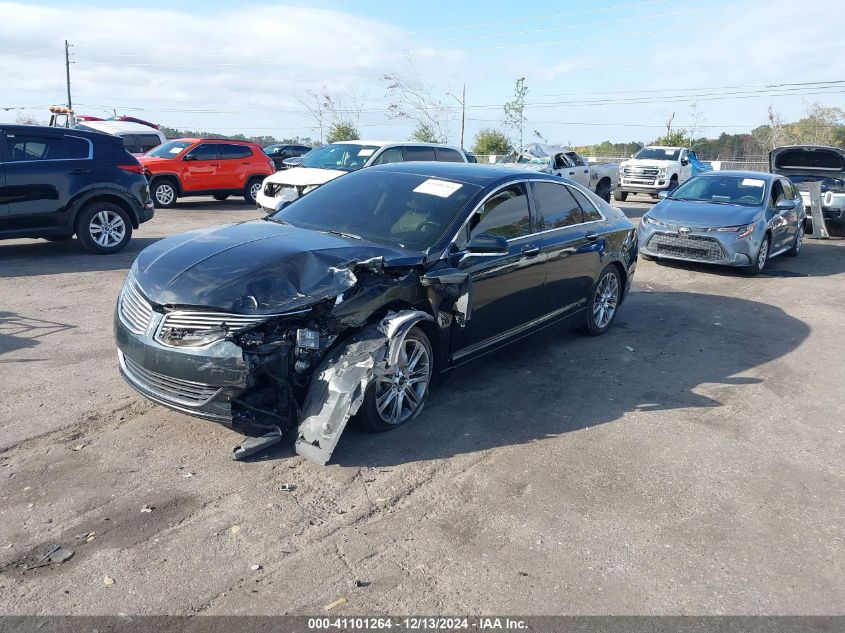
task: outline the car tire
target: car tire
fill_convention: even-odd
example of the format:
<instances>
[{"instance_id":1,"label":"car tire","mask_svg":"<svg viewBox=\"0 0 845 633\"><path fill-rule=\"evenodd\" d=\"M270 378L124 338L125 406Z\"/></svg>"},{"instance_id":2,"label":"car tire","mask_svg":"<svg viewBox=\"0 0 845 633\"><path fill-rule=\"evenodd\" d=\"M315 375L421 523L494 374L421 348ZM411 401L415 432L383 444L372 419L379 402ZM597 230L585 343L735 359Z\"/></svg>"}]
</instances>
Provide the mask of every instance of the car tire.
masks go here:
<instances>
[{"instance_id":1,"label":"car tire","mask_svg":"<svg viewBox=\"0 0 845 633\"><path fill-rule=\"evenodd\" d=\"M363 430L370 432L382 432L396 428L413 420L422 410L427 400L434 373L434 357L431 344L425 332L418 327L412 327L403 340L399 363L376 378L367 390L356 421Z\"/></svg>"},{"instance_id":2,"label":"car tire","mask_svg":"<svg viewBox=\"0 0 845 633\"><path fill-rule=\"evenodd\" d=\"M588 296L586 321L585 328L588 334L595 336L603 334L610 328L614 321L618 312L618 307L621 302L623 289L621 276L618 268L613 263L603 269L599 275Z\"/></svg>"},{"instance_id":3,"label":"car tire","mask_svg":"<svg viewBox=\"0 0 845 633\"><path fill-rule=\"evenodd\" d=\"M127 213L119 206L111 201L95 202L85 206L78 215L76 223L76 235L85 250L97 254L110 254L119 252L127 245L131 238L132 232L132 223Z\"/></svg>"},{"instance_id":4,"label":"car tire","mask_svg":"<svg viewBox=\"0 0 845 633\"><path fill-rule=\"evenodd\" d=\"M54 236L42 238L47 241L52 242L63 242L68 240L73 237L71 236L73 235L65 235L61 236Z\"/></svg>"},{"instance_id":5,"label":"car tire","mask_svg":"<svg viewBox=\"0 0 845 633\"><path fill-rule=\"evenodd\" d=\"M623 191L615 190L613 193L613 197L615 201L623 202L627 201L628 193Z\"/></svg>"},{"instance_id":6,"label":"car tire","mask_svg":"<svg viewBox=\"0 0 845 633\"><path fill-rule=\"evenodd\" d=\"M598 185L595 192L598 197L609 203L611 199L610 188L610 182L606 180L602 180Z\"/></svg>"},{"instance_id":7,"label":"car tire","mask_svg":"<svg viewBox=\"0 0 845 633\"><path fill-rule=\"evenodd\" d=\"M771 244L770 236L766 235L758 251L753 264L744 268L745 273L750 276L757 276L763 272L768 262Z\"/></svg>"},{"instance_id":8,"label":"car tire","mask_svg":"<svg viewBox=\"0 0 845 633\"><path fill-rule=\"evenodd\" d=\"M178 195L175 183L169 179L159 179L152 182L150 193L156 208L171 208L175 206Z\"/></svg>"},{"instance_id":9,"label":"car tire","mask_svg":"<svg viewBox=\"0 0 845 633\"><path fill-rule=\"evenodd\" d=\"M244 198L247 203L252 205L256 205L256 197L261 188L264 179L260 177L254 177L249 180L244 191Z\"/></svg>"},{"instance_id":10,"label":"car tire","mask_svg":"<svg viewBox=\"0 0 845 633\"><path fill-rule=\"evenodd\" d=\"M230 196L227 194L213 194L213 198L218 201L224 201Z\"/></svg>"},{"instance_id":11,"label":"car tire","mask_svg":"<svg viewBox=\"0 0 845 633\"><path fill-rule=\"evenodd\" d=\"M804 234L804 230L803 223L801 223L798 228L798 232L791 248L784 253L788 256L793 257L798 256L802 247Z\"/></svg>"},{"instance_id":12,"label":"car tire","mask_svg":"<svg viewBox=\"0 0 845 633\"><path fill-rule=\"evenodd\" d=\"M679 185L678 178L676 175L673 175L666 190L667 192L671 192L675 190ZM659 196L654 196L657 197Z\"/></svg>"}]
</instances>

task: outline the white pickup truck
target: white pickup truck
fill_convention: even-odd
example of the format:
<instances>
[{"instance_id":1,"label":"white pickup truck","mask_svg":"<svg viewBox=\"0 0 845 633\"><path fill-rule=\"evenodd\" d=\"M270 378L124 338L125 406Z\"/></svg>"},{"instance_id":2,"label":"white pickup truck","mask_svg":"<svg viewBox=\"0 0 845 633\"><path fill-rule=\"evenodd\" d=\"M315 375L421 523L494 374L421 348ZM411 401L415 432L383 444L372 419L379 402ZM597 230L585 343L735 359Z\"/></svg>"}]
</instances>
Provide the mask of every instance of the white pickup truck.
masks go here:
<instances>
[{"instance_id":1,"label":"white pickup truck","mask_svg":"<svg viewBox=\"0 0 845 633\"><path fill-rule=\"evenodd\" d=\"M619 170L619 164L591 164L583 157L572 149L537 143L533 143L526 146L521 153L513 153L500 160L498 164L505 164L559 176L572 180L596 193L600 197L609 203L611 193L616 186Z\"/></svg>"},{"instance_id":2,"label":"white pickup truck","mask_svg":"<svg viewBox=\"0 0 845 633\"><path fill-rule=\"evenodd\" d=\"M629 193L646 193L656 197L659 192L665 190L671 191L692 176L711 168L709 164L700 162L694 152L687 148L677 147L649 146L643 148L629 159L619 164L619 185L613 192L615 201L625 201Z\"/></svg>"}]
</instances>

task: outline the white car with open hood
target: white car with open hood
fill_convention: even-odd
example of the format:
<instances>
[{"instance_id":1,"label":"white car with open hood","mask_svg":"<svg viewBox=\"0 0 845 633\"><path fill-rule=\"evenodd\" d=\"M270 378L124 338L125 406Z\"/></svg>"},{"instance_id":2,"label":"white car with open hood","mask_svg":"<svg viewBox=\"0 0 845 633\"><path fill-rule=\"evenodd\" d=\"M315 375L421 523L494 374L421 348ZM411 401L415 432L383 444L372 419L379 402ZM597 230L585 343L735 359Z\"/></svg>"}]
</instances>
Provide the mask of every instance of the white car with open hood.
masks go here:
<instances>
[{"instance_id":1,"label":"white car with open hood","mask_svg":"<svg viewBox=\"0 0 845 633\"><path fill-rule=\"evenodd\" d=\"M309 153L298 167L277 172L265 179L256 198L257 206L268 214L277 212L292 201L327 182L345 174L366 167L384 164L415 161L468 162L464 153L459 149L445 145L413 142L394 143L383 141L363 141L357 140L328 144Z\"/></svg>"}]
</instances>

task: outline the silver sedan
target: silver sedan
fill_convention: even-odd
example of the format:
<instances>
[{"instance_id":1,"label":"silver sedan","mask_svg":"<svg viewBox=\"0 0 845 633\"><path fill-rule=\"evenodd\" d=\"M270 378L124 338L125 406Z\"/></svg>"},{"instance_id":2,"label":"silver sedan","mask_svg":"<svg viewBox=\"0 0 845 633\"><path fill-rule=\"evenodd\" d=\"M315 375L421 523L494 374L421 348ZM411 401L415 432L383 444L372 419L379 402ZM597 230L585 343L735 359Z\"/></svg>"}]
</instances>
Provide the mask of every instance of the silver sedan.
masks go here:
<instances>
[{"instance_id":1,"label":"silver sedan","mask_svg":"<svg viewBox=\"0 0 845 633\"><path fill-rule=\"evenodd\" d=\"M717 171L698 175L671 192L660 192L662 200L644 215L639 230L640 253L647 260L671 259L741 267L746 272L753 275L763 272L769 259L783 253L794 256L799 253L802 243L805 212L800 194L786 177L755 172Z\"/></svg>"}]
</instances>

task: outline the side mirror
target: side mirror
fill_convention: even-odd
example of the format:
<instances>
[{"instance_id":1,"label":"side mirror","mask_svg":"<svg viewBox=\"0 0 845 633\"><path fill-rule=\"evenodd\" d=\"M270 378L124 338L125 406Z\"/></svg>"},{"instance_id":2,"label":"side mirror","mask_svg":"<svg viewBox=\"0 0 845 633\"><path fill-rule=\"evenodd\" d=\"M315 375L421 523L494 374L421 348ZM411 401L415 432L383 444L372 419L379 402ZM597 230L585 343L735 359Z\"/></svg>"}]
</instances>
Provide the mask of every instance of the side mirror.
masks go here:
<instances>
[{"instance_id":1,"label":"side mirror","mask_svg":"<svg viewBox=\"0 0 845 633\"><path fill-rule=\"evenodd\" d=\"M681 160L681 164L682 166L686 166L690 164L690 161L687 159L685 158Z\"/></svg>"},{"instance_id":2,"label":"side mirror","mask_svg":"<svg viewBox=\"0 0 845 633\"><path fill-rule=\"evenodd\" d=\"M665 199L669 197L670 192L665 190L663 190L657 193L659 199Z\"/></svg>"},{"instance_id":3,"label":"side mirror","mask_svg":"<svg viewBox=\"0 0 845 633\"><path fill-rule=\"evenodd\" d=\"M790 199L781 199L776 203L775 208L780 211L791 210L795 209L797 205L797 201Z\"/></svg>"},{"instance_id":4,"label":"side mirror","mask_svg":"<svg viewBox=\"0 0 845 633\"><path fill-rule=\"evenodd\" d=\"M182 160L185 161L195 161L196 159L196 155L194 154L188 153L190 154L185 155Z\"/></svg>"},{"instance_id":5,"label":"side mirror","mask_svg":"<svg viewBox=\"0 0 845 633\"><path fill-rule=\"evenodd\" d=\"M636 154L631 154L630 157L632 159L634 159L635 155Z\"/></svg>"},{"instance_id":6,"label":"side mirror","mask_svg":"<svg viewBox=\"0 0 845 633\"><path fill-rule=\"evenodd\" d=\"M466 251L471 254L490 255L506 255L509 251L509 246L506 238L496 235L486 233L482 233L471 238L466 247Z\"/></svg>"}]
</instances>

